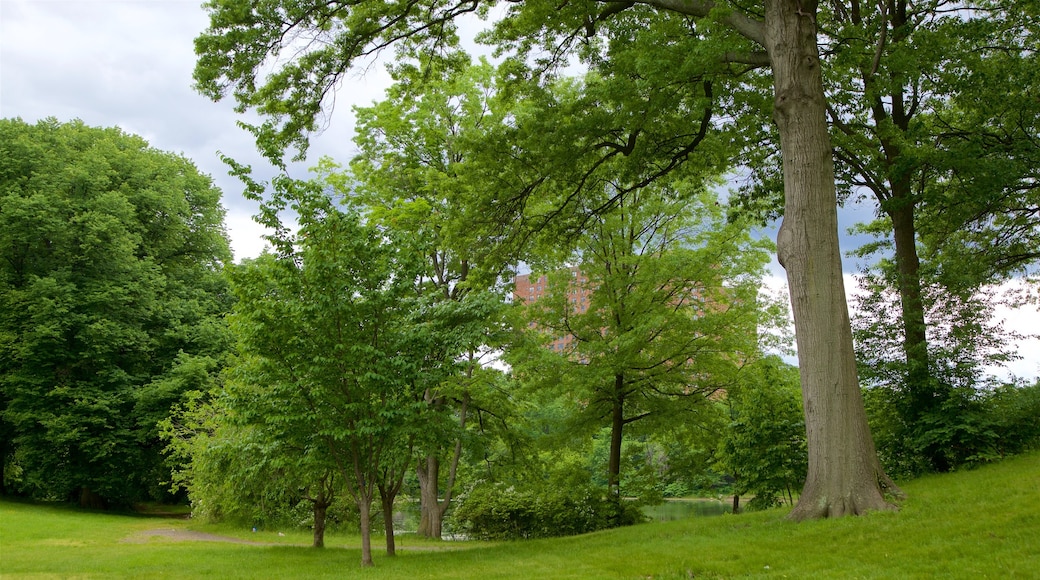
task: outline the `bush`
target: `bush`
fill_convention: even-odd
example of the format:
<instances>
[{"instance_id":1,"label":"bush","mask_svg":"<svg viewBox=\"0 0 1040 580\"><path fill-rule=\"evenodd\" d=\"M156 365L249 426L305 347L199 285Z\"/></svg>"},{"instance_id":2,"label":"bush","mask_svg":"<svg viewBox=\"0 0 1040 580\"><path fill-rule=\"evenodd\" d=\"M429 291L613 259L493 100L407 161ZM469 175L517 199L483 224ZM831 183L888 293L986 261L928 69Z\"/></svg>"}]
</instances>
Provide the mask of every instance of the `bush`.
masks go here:
<instances>
[{"instance_id":1,"label":"bush","mask_svg":"<svg viewBox=\"0 0 1040 580\"><path fill-rule=\"evenodd\" d=\"M466 534L477 539L492 540L537 538L580 534L621 525L629 525L643 521L644 517L635 503L623 502L619 505L608 498L606 492L590 486L562 488L523 489L500 483L480 483L464 496L454 514L454 523Z\"/></svg>"},{"instance_id":2,"label":"bush","mask_svg":"<svg viewBox=\"0 0 1040 580\"><path fill-rule=\"evenodd\" d=\"M885 388L867 389L864 393L869 417L879 456L886 471L896 477L915 477L934 470L934 459L938 458L947 471L968 468L1040 447L1040 383L1029 386L1018 384L1006 384L993 389L949 388L942 403L933 410L922 414L914 424L906 424L899 411L901 393Z\"/></svg>"}]
</instances>

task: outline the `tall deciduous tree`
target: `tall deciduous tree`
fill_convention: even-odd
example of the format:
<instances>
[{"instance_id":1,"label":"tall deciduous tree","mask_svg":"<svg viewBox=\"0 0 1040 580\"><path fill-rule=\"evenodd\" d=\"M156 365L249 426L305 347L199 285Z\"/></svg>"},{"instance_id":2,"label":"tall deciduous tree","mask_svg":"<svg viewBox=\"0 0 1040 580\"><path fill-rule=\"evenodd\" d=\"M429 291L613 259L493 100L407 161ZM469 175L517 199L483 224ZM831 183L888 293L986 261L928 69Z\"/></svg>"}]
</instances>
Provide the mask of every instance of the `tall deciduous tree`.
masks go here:
<instances>
[{"instance_id":1,"label":"tall deciduous tree","mask_svg":"<svg viewBox=\"0 0 1040 580\"><path fill-rule=\"evenodd\" d=\"M275 180L274 208L292 207L297 215L298 232L280 235L275 241L278 255L265 257L237 273L232 282L238 299L231 324L239 340L239 358L233 370L238 379L253 386L252 423L296 442L314 441L337 469L348 492L358 506L362 539L362 565L371 566L371 504L377 496L390 502L382 509L389 510L406 466L411 464L411 444L421 433L419 398L413 392L421 366L421 350L417 351L409 322L416 307L414 285L422 266L404 243L395 243L394 233L363 222L356 209L339 207L326 193L324 181L299 182L282 177ZM386 530L388 552L393 553L392 526ZM266 214L269 220L277 220L277 210Z\"/></svg>"},{"instance_id":2,"label":"tall deciduous tree","mask_svg":"<svg viewBox=\"0 0 1040 580\"><path fill-rule=\"evenodd\" d=\"M421 67L399 62L391 71L395 84L389 89L387 99L373 106L357 109L359 155L351 162L351 181L341 184L341 190L364 206L369 219L407 233L416 243L413 249L425 260L425 268L415 286L428 306L425 314L431 330L441 338L433 342L438 348L425 354L422 396L432 415L452 416L456 421L430 421L430 432L443 431L423 442L417 469L420 488L421 515L418 534L440 539L444 517L451 504L463 449L462 439L470 414L486 402L480 389L489 371L481 368L480 357L494 348L503 299L490 290L504 270L506 264L487 255L489 247L460 206L464 191L478 186L467 180L467 163L472 152L466 145L478 141L488 126L501 121L490 108L494 94L493 69L488 63L471 64L469 56L454 51L442 57L423 57Z\"/></svg>"},{"instance_id":3,"label":"tall deciduous tree","mask_svg":"<svg viewBox=\"0 0 1040 580\"><path fill-rule=\"evenodd\" d=\"M746 63L770 68L773 82L772 120L776 124L783 161L785 216L778 238L778 256L787 271L795 321L807 421L810 475L793 517L800 518L862 513L871 509L889 509L881 488L895 489L879 465L868 428L858 384L850 327L842 279L837 227L835 179L817 35L817 3L810 0L766 0L760 8L725 2L655 0L628 2L553 3L540 0L513 3L498 27L498 41L526 57L544 47L550 66L562 64L573 53L592 63L613 62L612 41L635 37L673 19L685 22L688 36L704 40L700 62ZM254 109L266 118L253 128L260 149L278 160L290 146L303 153L309 134L320 125L326 95L353 64L404 38L434 50L453 40L456 18L468 13L488 10L495 2L403 2L329 4L241 0L210 3L210 28L195 41L199 59L195 72L199 90L216 99L233 92L240 109ZM520 194L535 192L537 185L553 186L552 180L544 179L520 186ZM601 24L619 23L612 31L597 36ZM266 66L285 51L292 51L294 57ZM615 155L631 155L630 148L620 147ZM313 41L299 44L302 34Z\"/></svg>"},{"instance_id":4,"label":"tall deciduous tree","mask_svg":"<svg viewBox=\"0 0 1040 580\"><path fill-rule=\"evenodd\" d=\"M965 3L962 10L950 11L943 4L899 1L882 4L880 10L862 10L857 2L848 10L830 9L831 26L826 40L830 73L828 88L839 175L849 194L873 196L883 223L873 231L884 237L893 257L887 278L899 298L896 321L901 324L903 373L894 387L905 401L903 421L920 436L937 427L926 418L942 409L953 392L943 379L940 352L928 337L942 324L926 315L941 295L963 296L1026 267L1039 256L1035 208L1040 192L1036 185L1040 105L1026 94L1036 94L1036 4L985 0ZM939 444L921 450L931 469L951 469ZM953 298L945 309L956 308Z\"/></svg>"},{"instance_id":5,"label":"tall deciduous tree","mask_svg":"<svg viewBox=\"0 0 1040 580\"><path fill-rule=\"evenodd\" d=\"M188 159L150 148L144 140L115 129L91 128L78 121L63 124L51 119L31 125L18 120L0 120L0 274L0 423L4 432L4 465L18 464L21 476L7 482L13 490L40 498L65 498L74 494L85 504L124 503L161 495L161 482L170 478L161 454L157 424L186 391L201 387L218 368L229 340L221 317L230 304L220 270L230 258L219 191Z\"/></svg>"},{"instance_id":6,"label":"tall deciduous tree","mask_svg":"<svg viewBox=\"0 0 1040 580\"><path fill-rule=\"evenodd\" d=\"M546 295L528 304L521 325L551 341L563 338L563 350L548 351L542 341L512 353L507 358L524 380L570 391L566 397L577 406L578 423L597 429L605 425L610 429L607 476L610 497L619 502L624 429L639 422L667 426L669 420L677 420L731 385L740 366L758 357L758 331L769 324L767 313L777 311L757 296L763 268L768 259L769 245L752 242L746 224L726 224L714 196L702 191L684 196L654 188L626 194L616 211L599 217L589 226L575 254L577 266L551 275Z\"/></svg>"}]
</instances>

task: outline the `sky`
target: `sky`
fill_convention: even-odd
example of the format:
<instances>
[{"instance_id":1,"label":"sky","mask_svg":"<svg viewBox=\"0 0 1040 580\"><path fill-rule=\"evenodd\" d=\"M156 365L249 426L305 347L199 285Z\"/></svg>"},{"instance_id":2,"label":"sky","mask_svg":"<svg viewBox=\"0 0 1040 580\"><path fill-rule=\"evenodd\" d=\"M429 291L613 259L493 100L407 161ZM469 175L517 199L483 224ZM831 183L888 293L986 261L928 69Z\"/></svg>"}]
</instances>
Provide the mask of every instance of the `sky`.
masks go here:
<instances>
[{"instance_id":1,"label":"sky","mask_svg":"<svg viewBox=\"0 0 1040 580\"><path fill-rule=\"evenodd\" d=\"M19 117L30 123L52 116L63 122L78 118L89 126L116 126L145 138L155 148L180 154L192 160L222 190L229 234L236 259L257 256L264 248L263 229L251 220L257 205L243 198L241 183L228 175L219 152L250 165L261 178L274 172L256 151L251 136L235 124L240 119L231 100L214 103L192 89L192 71L195 61L193 41L206 27L209 19L199 0L0 0L0 118ZM293 177L305 177L309 166L325 154L345 164L355 152L353 106L367 106L381 100L390 80L383 66L378 63L362 72L351 73L337 92L334 112L324 132L312 138L307 161L288 168ZM1018 344L1023 359L1010 366L1010 372L1022 377L1040 376L1040 339L1031 339ZM846 234L847 227L874 216L870 206L847 207L840 214L843 252L866 241ZM1026 333L1040 332L1040 314L1035 307L1003 313L1008 327ZM847 288L855 281L852 275L861 264L848 257L844 261ZM784 287L783 270L773 260L770 285Z\"/></svg>"}]
</instances>

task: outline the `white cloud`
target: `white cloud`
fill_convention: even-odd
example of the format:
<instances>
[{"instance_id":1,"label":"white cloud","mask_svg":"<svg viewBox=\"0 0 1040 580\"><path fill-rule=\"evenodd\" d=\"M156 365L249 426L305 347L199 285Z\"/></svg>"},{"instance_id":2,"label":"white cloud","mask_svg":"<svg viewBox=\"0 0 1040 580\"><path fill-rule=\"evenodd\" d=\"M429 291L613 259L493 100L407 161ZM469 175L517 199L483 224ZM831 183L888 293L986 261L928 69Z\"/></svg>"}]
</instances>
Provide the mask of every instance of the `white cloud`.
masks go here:
<instances>
[{"instance_id":1,"label":"white cloud","mask_svg":"<svg viewBox=\"0 0 1040 580\"><path fill-rule=\"evenodd\" d=\"M237 211L228 211L225 221L229 232L236 232L231 239L231 244L235 260L240 261L247 258L253 258L259 256L268 245L262 236L270 232L252 219L252 212L239 210Z\"/></svg>"},{"instance_id":2,"label":"white cloud","mask_svg":"<svg viewBox=\"0 0 1040 580\"><path fill-rule=\"evenodd\" d=\"M991 367L987 369L988 373L1005 381L1012 376L1029 380L1034 380L1040 376L1040 310L1037 303L1032 303L1013 308L1000 304L995 309L996 321L1002 323L1005 330L1020 334L1024 337L1013 346L1021 358L1002 367ZM764 290L773 296L787 295L788 289L787 282L782 269L777 265L776 271L772 271L763 281ZM851 317L856 317L854 296L862 291L860 284L861 276L851 273L844 273L843 280ZM1022 291L1026 284L1021 280L1014 280L999 286L997 290L998 295L1011 291ZM787 362L797 365L797 359L793 356L784 356ZM790 328L793 335L793 319L790 319Z\"/></svg>"},{"instance_id":3,"label":"white cloud","mask_svg":"<svg viewBox=\"0 0 1040 580\"><path fill-rule=\"evenodd\" d=\"M259 179L270 178L275 170L257 153L251 136L235 124L239 119L230 101L215 103L192 90L192 73L195 62L193 39L207 27L208 17L197 0L1 0L0 5L0 117L19 117L30 123L52 116L63 122L78 118L91 126L116 126L147 139L153 147L187 156L223 190L223 203L228 211L228 227L237 259L254 256L263 248L262 229L249 219L257 205L241 197L242 185L227 174L227 167L219 160L218 151L251 166ZM344 162L353 154L354 105L366 106L381 99L390 81L382 62L374 62L364 75L352 72L337 92L334 112L327 130L313 139L309 161L291 166L291 173L303 177L320 155L329 155Z\"/></svg>"}]
</instances>

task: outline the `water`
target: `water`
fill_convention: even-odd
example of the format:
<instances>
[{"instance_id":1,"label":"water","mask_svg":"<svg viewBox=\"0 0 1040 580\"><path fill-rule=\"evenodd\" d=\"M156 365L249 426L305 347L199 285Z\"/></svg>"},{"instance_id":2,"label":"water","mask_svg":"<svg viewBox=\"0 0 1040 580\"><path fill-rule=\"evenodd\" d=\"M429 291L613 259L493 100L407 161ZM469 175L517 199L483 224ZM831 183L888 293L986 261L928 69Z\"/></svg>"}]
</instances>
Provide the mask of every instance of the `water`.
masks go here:
<instances>
[{"instance_id":1,"label":"water","mask_svg":"<svg viewBox=\"0 0 1040 580\"><path fill-rule=\"evenodd\" d=\"M670 521L702 516L716 516L731 512L732 505L727 501L721 501L713 499L670 499L659 505L645 506L641 510L654 521Z\"/></svg>"}]
</instances>

